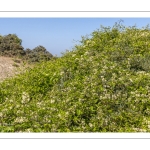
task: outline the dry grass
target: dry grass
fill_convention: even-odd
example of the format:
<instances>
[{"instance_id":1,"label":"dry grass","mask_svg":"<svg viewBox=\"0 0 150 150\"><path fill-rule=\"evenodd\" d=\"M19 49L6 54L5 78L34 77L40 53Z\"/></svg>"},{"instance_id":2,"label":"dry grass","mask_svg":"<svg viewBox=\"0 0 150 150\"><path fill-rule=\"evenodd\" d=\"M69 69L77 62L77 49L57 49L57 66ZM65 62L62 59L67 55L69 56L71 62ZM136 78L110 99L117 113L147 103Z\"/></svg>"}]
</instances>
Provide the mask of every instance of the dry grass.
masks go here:
<instances>
[{"instance_id":1,"label":"dry grass","mask_svg":"<svg viewBox=\"0 0 150 150\"><path fill-rule=\"evenodd\" d=\"M0 82L9 77L11 77L18 73L19 71L19 70L24 68L23 66L23 62L20 60L18 58L16 62L16 59L12 59L14 58L0 56Z\"/></svg>"}]
</instances>

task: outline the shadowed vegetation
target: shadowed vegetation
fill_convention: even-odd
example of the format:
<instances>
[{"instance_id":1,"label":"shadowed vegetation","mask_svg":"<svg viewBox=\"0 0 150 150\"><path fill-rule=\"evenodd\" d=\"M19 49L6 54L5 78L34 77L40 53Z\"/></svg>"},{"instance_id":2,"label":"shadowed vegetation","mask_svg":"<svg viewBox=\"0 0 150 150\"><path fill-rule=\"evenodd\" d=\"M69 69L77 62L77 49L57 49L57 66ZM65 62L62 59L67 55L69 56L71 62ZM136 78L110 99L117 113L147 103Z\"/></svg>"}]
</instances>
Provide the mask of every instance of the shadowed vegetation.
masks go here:
<instances>
[{"instance_id":1,"label":"shadowed vegetation","mask_svg":"<svg viewBox=\"0 0 150 150\"><path fill-rule=\"evenodd\" d=\"M22 40L18 38L16 34L9 34L5 36L0 36L0 55L2 56L20 58L23 60L25 60L30 63L35 62L45 61L50 60L53 56L52 54L45 49L46 48L40 45L36 47L32 50L29 49L29 48L25 50L24 49L21 44L22 44Z\"/></svg>"}]
</instances>

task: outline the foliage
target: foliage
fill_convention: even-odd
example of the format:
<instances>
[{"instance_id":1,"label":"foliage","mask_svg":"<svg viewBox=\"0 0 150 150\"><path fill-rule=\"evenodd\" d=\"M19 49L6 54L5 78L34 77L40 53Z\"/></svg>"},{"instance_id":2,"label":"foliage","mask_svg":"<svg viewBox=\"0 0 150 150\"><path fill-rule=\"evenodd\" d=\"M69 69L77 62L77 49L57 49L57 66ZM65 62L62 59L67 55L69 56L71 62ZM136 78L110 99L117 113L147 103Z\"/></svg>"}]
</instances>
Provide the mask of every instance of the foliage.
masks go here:
<instances>
[{"instance_id":1,"label":"foliage","mask_svg":"<svg viewBox=\"0 0 150 150\"><path fill-rule=\"evenodd\" d=\"M54 56L46 50L45 47L44 47L40 45L40 46L35 47L33 50L27 49L25 50L26 54L27 55L23 58L29 61L29 62L33 62L48 61L49 60Z\"/></svg>"},{"instance_id":2,"label":"foliage","mask_svg":"<svg viewBox=\"0 0 150 150\"><path fill-rule=\"evenodd\" d=\"M38 64L32 69L30 69L14 78L6 80L0 84L0 131L3 132L150 132L150 76L149 60L150 54L150 31L148 27L139 30L136 26L130 27L124 27L121 23L117 23L112 27L102 27L91 34L91 38L87 37L82 37L81 43L75 46L72 50L65 53L62 57ZM39 48L33 51L39 51Z\"/></svg>"},{"instance_id":3,"label":"foliage","mask_svg":"<svg viewBox=\"0 0 150 150\"><path fill-rule=\"evenodd\" d=\"M16 34L9 34L5 36L0 36L0 56L17 57L22 58L20 59L27 60L29 62L35 62L46 61L50 60L53 56L52 54L45 49L45 47L41 46L42 45L36 47L32 50L31 51L28 47L25 51L24 49L21 44L22 44L22 40L19 38L18 38Z\"/></svg>"},{"instance_id":4,"label":"foliage","mask_svg":"<svg viewBox=\"0 0 150 150\"><path fill-rule=\"evenodd\" d=\"M25 54L22 45L21 47L22 40L18 38L16 34L9 34L5 36L0 36L0 54L6 56L10 56L10 57L14 56L18 56L23 55Z\"/></svg>"}]
</instances>

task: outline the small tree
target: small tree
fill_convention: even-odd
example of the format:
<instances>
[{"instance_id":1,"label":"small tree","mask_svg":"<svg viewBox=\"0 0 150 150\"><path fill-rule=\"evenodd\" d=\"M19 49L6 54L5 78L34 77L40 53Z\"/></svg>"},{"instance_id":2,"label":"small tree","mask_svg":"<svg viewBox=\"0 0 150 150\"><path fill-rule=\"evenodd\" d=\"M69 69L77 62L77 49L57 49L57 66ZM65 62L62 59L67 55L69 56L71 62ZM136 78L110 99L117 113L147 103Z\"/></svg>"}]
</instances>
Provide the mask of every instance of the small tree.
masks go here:
<instances>
[{"instance_id":1,"label":"small tree","mask_svg":"<svg viewBox=\"0 0 150 150\"><path fill-rule=\"evenodd\" d=\"M0 36L0 49L1 55L10 56L21 56L25 54L24 49L21 45L22 44L22 40L19 38L18 38L16 34L9 34L5 36Z\"/></svg>"},{"instance_id":2,"label":"small tree","mask_svg":"<svg viewBox=\"0 0 150 150\"><path fill-rule=\"evenodd\" d=\"M25 50L26 54L26 59L30 62L37 62L50 60L53 56L52 54L47 51L45 47L41 46L39 46L35 47L33 50L27 49Z\"/></svg>"}]
</instances>

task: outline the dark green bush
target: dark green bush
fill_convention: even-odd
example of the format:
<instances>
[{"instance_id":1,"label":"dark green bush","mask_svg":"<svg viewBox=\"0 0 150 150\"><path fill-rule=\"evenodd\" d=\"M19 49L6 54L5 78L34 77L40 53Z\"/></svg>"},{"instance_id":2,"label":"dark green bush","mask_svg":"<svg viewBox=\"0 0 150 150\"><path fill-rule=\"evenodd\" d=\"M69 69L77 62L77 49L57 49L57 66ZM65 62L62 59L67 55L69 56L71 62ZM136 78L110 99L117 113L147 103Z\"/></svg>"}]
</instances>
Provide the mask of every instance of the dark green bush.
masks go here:
<instances>
[{"instance_id":1,"label":"dark green bush","mask_svg":"<svg viewBox=\"0 0 150 150\"><path fill-rule=\"evenodd\" d=\"M46 48L42 46L38 46L32 50L28 49L25 50L26 56L23 58L29 62L35 62L48 61L52 59L53 55L45 49Z\"/></svg>"},{"instance_id":2,"label":"dark green bush","mask_svg":"<svg viewBox=\"0 0 150 150\"><path fill-rule=\"evenodd\" d=\"M9 34L5 36L0 36L0 56L15 57L16 59L16 57L20 58L29 62L35 62L46 61L50 60L53 56L52 54L45 49L46 48L42 46L38 46L32 50L28 49L24 50L24 49L21 44L22 44L22 40L19 38L18 38L16 34Z\"/></svg>"}]
</instances>

